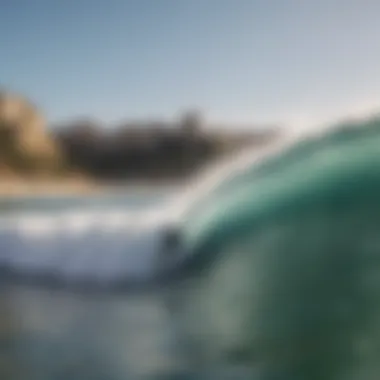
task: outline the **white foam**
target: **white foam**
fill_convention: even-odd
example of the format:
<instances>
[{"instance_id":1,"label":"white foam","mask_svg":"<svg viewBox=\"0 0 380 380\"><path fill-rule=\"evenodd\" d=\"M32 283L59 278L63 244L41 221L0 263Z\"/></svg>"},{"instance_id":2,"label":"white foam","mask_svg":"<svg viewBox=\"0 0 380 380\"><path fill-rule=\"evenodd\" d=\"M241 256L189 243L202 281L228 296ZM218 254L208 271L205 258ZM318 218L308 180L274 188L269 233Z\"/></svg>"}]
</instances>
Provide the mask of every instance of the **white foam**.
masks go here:
<instances>
[{"instance_id":1,"label":"white foam","mask_svg":"<svg viewBox=\"0 0 380 380\"><path fill-rule=\"evenodd\" d=\"M123 279L142 279L151 277L154 273L154 262L160 246L161 233L165 214L156 210L136 212L111 210L94 212L88 211L69 211L53 214L20 214L7 218L7 223L0 219L0 265L6 265L16 272L29 273L54 273L69 282L86 279L107 282Z\"/></svg>"}]
</instances>

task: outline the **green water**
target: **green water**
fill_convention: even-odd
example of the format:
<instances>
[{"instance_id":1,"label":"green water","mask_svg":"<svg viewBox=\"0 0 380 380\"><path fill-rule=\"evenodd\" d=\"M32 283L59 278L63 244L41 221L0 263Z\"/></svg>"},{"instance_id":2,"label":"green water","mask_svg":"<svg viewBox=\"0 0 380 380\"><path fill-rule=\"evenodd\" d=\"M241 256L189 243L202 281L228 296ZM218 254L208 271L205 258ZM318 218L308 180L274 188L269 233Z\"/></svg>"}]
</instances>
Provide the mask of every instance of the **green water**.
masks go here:
<instances>
[{"instance_id":1,"label":"green water","mask_svg":"<svg viewBox=\"0 0 380 380\"><path fill-rule=\"evenodd\" d=\"M190 216L183 225L182 237L184 244L192 254L183 270L191 285L188 292L181 294L182 307L180 311L184 332L203 364L233 362L258 368L261 373L258 379L303 380L374 380L380 378L379 322L380 298L379 245L380 204L380 119L363 124L356 130L341 131L324 136L320 139L305 141L289 150L267 159L261 166L252 165L241 175L224 184L196 209L192 209Z\"/></svg>"}]
</instances>

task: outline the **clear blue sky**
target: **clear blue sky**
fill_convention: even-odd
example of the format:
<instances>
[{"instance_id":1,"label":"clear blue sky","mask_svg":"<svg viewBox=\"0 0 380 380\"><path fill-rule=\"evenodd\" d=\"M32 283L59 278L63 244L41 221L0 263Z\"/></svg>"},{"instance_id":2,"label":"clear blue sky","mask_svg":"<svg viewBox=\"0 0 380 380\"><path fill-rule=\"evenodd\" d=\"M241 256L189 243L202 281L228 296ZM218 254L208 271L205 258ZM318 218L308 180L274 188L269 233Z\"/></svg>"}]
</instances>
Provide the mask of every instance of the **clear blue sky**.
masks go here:
<instances>
[{"instance_id":1,"label":"clear blue sky","mask_svg":"<svg viewBox=\"0 0 380 380\"><path fill-rule=\"evenodd\" d=\"M0 85L24 94L41 107L51 121L64 120L88 114L109 123L127 117L173 117L179 110L189 107L200 107L210 119L242 122L283 121L297 124L308 123L380 106L380 0L0 0Z\"/></svg>"}]
</instances>

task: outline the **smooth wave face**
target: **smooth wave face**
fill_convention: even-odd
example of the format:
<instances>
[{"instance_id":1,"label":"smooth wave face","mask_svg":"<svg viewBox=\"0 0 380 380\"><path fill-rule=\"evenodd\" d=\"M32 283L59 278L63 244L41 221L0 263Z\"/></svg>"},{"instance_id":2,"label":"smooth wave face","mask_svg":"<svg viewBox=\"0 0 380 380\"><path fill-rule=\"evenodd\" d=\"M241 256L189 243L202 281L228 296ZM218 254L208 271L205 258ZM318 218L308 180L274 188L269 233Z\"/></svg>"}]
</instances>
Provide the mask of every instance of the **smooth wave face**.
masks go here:
<instances>
[{"instance_id":1,"label":"smooth wave face","mask_svg":"<svg viewBox=\"0 0 380 380\"><path fill-rule=\"evenodd\" d=\"M221 183L206 201L191 210L189 217L182 225L182 236L186 249L191 253L182 268L186 285L175 294L177 305L175 316L180 318L183 337L188 342L192 352L198 352L196 366L224 363L244 365L257 369L257 379L344 380L372 380L380 377L380 317L380 247L378 234L380 223L380 120L376 119L368 122L334 130L316 138L306 140L273 152L260 161L250 162L240 174Z\"/></svg>"}]
</instances>

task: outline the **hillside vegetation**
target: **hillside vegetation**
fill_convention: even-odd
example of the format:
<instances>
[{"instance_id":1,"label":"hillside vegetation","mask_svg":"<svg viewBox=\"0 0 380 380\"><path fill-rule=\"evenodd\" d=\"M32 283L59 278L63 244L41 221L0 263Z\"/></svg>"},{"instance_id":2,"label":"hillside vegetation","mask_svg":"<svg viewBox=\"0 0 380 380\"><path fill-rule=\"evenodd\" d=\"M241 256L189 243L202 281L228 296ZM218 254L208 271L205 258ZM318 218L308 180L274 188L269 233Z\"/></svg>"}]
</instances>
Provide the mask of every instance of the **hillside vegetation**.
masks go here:
<instances>
[{"instance_id":1,"label":"hillside vegetation","mask_svg":"<svg viewBox=\"0 0 380 380\"><path fill-rule=\"evenodd\" d=\"M20 96L0 91L0 179L21 178L33 179L38 178L65 178L76 173L76 177L105 181L114 180L123 180L180 179L190 174L208 161L213 160L226 153L239 149L244 145L257 143L261 145L270 141L275 137L274 131L244 133L222 133L216 128L211 129L204 128L202 119L197 112L187 112L173 122L154 121L142 122L125 122L113 127L105 127L88 119L74 121L65 125L48 127L43 115L31 102Z\"/></svg>"}]
</instances>

